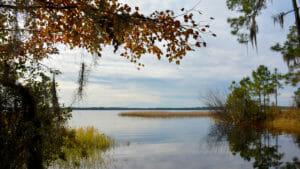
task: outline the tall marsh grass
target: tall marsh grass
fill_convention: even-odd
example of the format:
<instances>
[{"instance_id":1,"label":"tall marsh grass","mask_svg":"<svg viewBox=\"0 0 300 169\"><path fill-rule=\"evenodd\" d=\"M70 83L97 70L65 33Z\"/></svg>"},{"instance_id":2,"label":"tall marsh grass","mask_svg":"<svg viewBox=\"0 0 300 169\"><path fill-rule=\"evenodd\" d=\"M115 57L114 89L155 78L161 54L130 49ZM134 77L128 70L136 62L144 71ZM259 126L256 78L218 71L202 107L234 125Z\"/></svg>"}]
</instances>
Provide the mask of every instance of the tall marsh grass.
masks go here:
<instances>
[{"instance_id":1,"label":"tall marsh grass","mask_svg":"<svg viewBox=\"0 0 300 169\"><path fill-rule=\"evenodd\" d=\"M214 114L211 112L206 111L182 112L176 112L158 111L146 111L144 112L124 112L119 114L119 116L139 117L146 118L185 118L202 117L210 117Z\"/></svg>"},{"instance_id":2,"label":"tall marsh grass","mask_svg":"<svg viewBox=\"0 0 300 169\"><path fill-rule=\"evenodd\" d=\"M267 112L267 118L266 125L268 128L272 128L272 130L276 130L275 131L288 133L295 134L299 136L300 136L300 109L293 109L293 108L285 110L281 110L272 108L268 111Z\"/></svg>"},{"instance_id":3,"label":"tall marsh grass","mask_svg":"<svg viewBox=\"0 0 300 169\"><path fill-rule=\"evenodd\" d=\"M115 140L101 133L93 127L87 127L83 128L71 129L66 131L66 135L63 139L64 145L60 154L59 155L59 159L49 168L69 168L67 169L76 168L106 168L104 162L103 156L106 151L115 146Z\"/></svg>"}]
</instances>

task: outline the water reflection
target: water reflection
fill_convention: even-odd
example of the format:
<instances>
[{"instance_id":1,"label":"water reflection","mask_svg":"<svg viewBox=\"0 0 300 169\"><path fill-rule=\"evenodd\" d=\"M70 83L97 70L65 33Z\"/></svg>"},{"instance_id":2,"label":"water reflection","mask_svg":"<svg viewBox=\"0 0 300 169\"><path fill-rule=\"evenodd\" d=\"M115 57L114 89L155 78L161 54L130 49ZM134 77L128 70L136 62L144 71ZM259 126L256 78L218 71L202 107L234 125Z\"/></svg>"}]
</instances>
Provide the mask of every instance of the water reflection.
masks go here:
<instances>
[{"instance_id":1,"label":"water reflection","mask_svg":"<svg viewBox=\"0 0 300 169\"><path fill-rule=\"evenodd\" d=\"M217 123L211 126L207 138L207 142L210 147L220 147L221 144L227 143L230 151L233 155L238 156L247 161L252 163L253 168L264 169L274 168L287 169L299 169L300 165L299 156L294 156L291 161L286 161L285 153L281 151L280 152L279 135L275 133L272 133L268 130L263 130L255 128L254 126L250 127L244 127L228 125L220 123ZM295 143L300 147L300 138L293 136Z\"/></svg>"},{"instance_id":2,"label":"water reflection","mask_svg":"<svg viewBox=\"0 0 300 169\"><path fill-rule=\"evenodd\" d=\"M289 135L273 135L266 131L261 132L252 128L245 129L228 126L215 125L214 121L208 118L161 119L151 119L124 117L118 116L119 111L73 111L73 117L69 124L73 127L93 126L114 139L121 145L107 152L109 159L103 161L108 161L110 169L200 169L249 169L254 168L253 165L256 161L256 168L286 168L299 168L298 161L292 159L295 157L300 157L300 139Z\"/></svg>"}]
</instances>

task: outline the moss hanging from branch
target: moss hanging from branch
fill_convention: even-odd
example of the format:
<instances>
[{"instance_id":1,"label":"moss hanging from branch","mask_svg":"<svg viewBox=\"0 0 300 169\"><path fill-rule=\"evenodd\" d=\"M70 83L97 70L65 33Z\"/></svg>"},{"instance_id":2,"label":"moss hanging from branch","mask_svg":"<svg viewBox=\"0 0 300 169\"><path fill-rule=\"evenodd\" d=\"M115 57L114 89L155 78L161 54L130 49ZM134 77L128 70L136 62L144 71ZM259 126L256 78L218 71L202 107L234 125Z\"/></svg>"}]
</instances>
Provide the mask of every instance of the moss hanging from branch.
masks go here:
<instances>
[{"instance_id":1,"label":"moss hanging from branch","mask_svg":"<svg viewBox=\"0 0 300 169\"><path fill-rule=\"evenodd\" d=\"M287 14L283 12L280 13L276 15L272 16L274 23L274 24L278 23L281 27L282 29L284 26L284 16Z\"/></svg>"},{"instance_id":2,"label":"moss hanging from branch","mask_svg":"<svg viewBox=\"0 0 300 169\"><path fill-rule=\"evenodd\" d=\"M83 98L84 92L84 87L86 86L87 80L88 75L87 77L88 70L87 72L86 64L83 62L82 61L79 73L78 83L78 87L76 95L79 100L81 100Z\"/></svg>"}]
</instances>

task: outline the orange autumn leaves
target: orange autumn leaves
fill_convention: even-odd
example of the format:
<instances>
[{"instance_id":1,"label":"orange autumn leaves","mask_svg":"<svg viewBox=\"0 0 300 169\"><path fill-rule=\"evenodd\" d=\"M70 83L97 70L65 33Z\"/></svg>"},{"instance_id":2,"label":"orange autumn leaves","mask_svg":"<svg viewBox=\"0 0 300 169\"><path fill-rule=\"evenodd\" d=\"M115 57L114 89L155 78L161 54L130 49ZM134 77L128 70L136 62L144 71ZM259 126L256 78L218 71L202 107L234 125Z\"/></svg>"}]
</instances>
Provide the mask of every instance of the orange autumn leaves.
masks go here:
<instances>
[{"instance_id":1,"label":"orange autumn leaves","mask_svg":"<svg viewBox=\"0 0 300 169\"><path fill-rule=\"evenodd\" d=\"M19 38L17 56L14 52L14 57L27 57L32 56L36 59L42 59L51 54L58 52L54 45L58 43L69 45L71 49L76 47L85 48L88 52L101 56L102 49L108 45L112 45L116 51L122 48L120 55L141 66L144 64L139 63L139 59L146 53L154 55L159 59L166 56L170 62L174 62L180 65L180 60L185 56L187 52L206 45L202 37L204 33L217 36L209 31L209 25L201 25L194 20L195 10L186 11L182 8L182 14L175 16L174 12L170 10L162 11L156 11L148 16L141 14L138 7L132 8L126 4L122 4L115 0L96 0L92 1L82 0L27 0L11 1L7 0L0 3L0 10L3 15L11 15L10 19L0 17L0 27L3 34L0 34L1 42L0 47L8 53L10 53L8 46L15 42L16 32L20 36L26 38ZM22 21L22 25L16 27L13 23ZM18 10L19 17L14 16ZM22 15L22 19L18 18Z\"/></svg>"}]
</instances>

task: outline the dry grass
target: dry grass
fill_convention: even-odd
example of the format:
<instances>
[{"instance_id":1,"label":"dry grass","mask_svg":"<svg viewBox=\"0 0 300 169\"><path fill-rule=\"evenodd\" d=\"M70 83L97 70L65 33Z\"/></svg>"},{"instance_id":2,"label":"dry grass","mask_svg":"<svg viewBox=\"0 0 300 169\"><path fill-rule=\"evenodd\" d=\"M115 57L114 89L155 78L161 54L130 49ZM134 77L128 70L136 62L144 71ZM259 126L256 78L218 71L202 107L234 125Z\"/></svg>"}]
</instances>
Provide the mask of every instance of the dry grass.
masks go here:
<instances>
[{"instance_id":1,"label":"dry grass","mask_svg":"<svg viewBox=\"0 0 300 169\"><path fill-rule=\"evenodd\" d=\"M63 139L64 144L62 148L62 152L59 154L59 158L53 163L50 169L63 168L73 169L82 168L99 168L99 164L104 168L104 163L103 154L109 149L114 147L116 143L115 140L99 132L96 128L92 127L86 127L83 128L70 129L66 131L66 135Z\"/></svg>"},{"instance_id":2,"label":"dry grass","mask_svg":"<svg viewBox=\"0 0 300 169\"><path fill-rule=\"evenodd\" d=\"M187 118L204 117L212 117L213 113L212 112L202 111L184 112L176 112L158 111L146 111L144 112L125 112L118 114L121 116L137 117L150 118Z\"/></svg>"},{"instance_id":3,"label":"dry grass","mask_svg":"<svg viewBox=\"0 0 300 169\"><path fill-rule=\"evenodd\" d=\"M300 136L300 122L297 120L292 119L278 118L280 119L276 119L270 122L266 122L266 127L274 131L275 132L281 132L293 134Z\"/></svg>"},{"instance_id":4,"label":"dry grass","mask_svg":"<svg viewBox=\"0 0 300 169\"><path fill-rule=\"evenodd\" d=\"M290 110L285 110L277 114L273 117L273 120L269 121L266 122L266 126L269 128L271 128L276 131L288 133L295 134L300 136L300 109L288 109Z\"/></svg>"}]
</instances>

